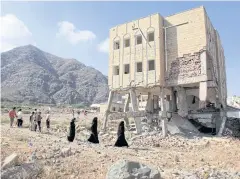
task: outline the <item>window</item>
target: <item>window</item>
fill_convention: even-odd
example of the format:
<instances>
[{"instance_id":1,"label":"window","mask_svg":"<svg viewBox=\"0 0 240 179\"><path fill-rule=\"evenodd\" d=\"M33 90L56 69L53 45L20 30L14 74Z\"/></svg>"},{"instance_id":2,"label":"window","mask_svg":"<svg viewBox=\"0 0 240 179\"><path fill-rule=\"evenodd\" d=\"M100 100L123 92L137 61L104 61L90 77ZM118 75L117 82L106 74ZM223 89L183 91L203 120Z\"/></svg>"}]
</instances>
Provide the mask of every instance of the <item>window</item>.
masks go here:
<instances>
[{"instance_id":1,"label":"window","mask_svg":"<svg viewBox=\"0 0 240 179\"><path fill-rule=\"evenodd\" d=\"M129 74L130 70L130 65L129 64L125 64L124 67L124 74Z\"/></svg>"},{"instance_id":2,"label":"window","mask_svg":"<svg viewBox=\"0 0 240 179\"><path fill-rule=\"evenodd\" d=\"M142 36L141 35L137 35L136 39L136 43L137 45L142 44Z\"/></svg>"},{"instance_id":3,"label":"window","mask_svg":"<svg viewBox=\"0 0 240 179\"><path fill-rule=\"evenodd\" d=\"M119 41L115 41L114 44L114 50L120 49L120 42Z\"/></svg>"},{"instance_id":4,"label":"window","mask_svg":"<svg viewBox=\"0 0 240 179\"><path fill-rule=\"evenodd\" d=\"M150 42L154 41L154 32L149 32L148 35L148 42Z\"/></svg>"},{"instance_id":5,"label":"window","mask_svg":"<svg viewBox=\"0 0 240 179\"><path fill-rule=\"evenodd\" d=\"M113 106L112 111L116 111L116 108L114 107Z\"/></svg>"},{"instance_id":6,"label":"window","mask_svg":"<svg viewBox=\"0 0 240 179\"><path fill-rule=\"evenodd\" d=\"M124 42L124 47L129 47L130 45L130 39L125 39Z\"/></svg>"},{"instance_id":7,"label":"window","mask_svg":"<svg viewBox=\"0 0 240 179\"><path fill-rule=\"evenodd\" d=\"M142 62L138 62L137 65L137 72L142 72Z\"/></svg>"},{"instance_id":8,"label":"window","mask_svg":"<svg viewBox=\"0 0 240 179\"><path fill-rule=\"evenodd\" d=\"M148 69L149 71L154 70L155 70L155 67L154 60L149 60L148 63Z\"/></svg>"},{"instance_id":9,"label":"window","mask_svg":"<svg viewBox=\"0 0 240 179\"><path fill-rule=\"evenodd\" d=\"M115 75L119 75L119 66L114 66L113 71L114 76Z\"/></svg>"}]
</instances>

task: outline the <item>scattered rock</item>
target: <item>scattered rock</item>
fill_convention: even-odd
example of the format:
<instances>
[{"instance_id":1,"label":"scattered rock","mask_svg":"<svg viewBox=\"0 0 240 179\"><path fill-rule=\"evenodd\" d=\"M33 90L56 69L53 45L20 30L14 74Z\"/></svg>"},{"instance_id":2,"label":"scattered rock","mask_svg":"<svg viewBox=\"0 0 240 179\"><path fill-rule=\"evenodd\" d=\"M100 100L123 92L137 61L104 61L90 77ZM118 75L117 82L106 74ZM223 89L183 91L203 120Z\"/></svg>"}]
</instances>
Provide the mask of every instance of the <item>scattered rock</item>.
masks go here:
<instances>
[{"instance_id":1,"label":"scattered rock","mask_svg":"<svg viewBox=\"0 0 240 179\"><path fill-rule=\"evenodd\" d=\"M61 156L63 157L67 157L71 155L71 148L69 147L67 148L65 148L61 150Z\"/></svg>"},{"instance_id":2,"label":"scattered rock","mask_svg":"<svg viewBox=\"0 0 240 179\"><path fill-rule=\"evenodd\" d=\"M107 179L131 179L135 178L142 179L160 179L160 175L159 171L153 168L151 168L143 164L137 162L125 160L121 160L112 165L108 171L106 178Z\"/></svg>"},{"instance_id":3,"label":"scattered rock","mask_svg":"<svg viewBox=\"0 0 240 179\"><path fill-rule=\"evenodd\" d=\"M2 167L3 171L4 169L18 165L18 158L19 158L17 154L15 153L11 154L10 156L6 157L6 158L3 163Z\"/></svg>"},{"instance_id":4,"label":"scattered rock","mask_svg":"<svg viewBox=\"0 0 240 179\"><path fill-rule=\"evenodd\" d=\"M22 178L26 179L30 179L37 178L37 177L41 171L42 167L38 164L34 163L28 163L24 164L20 165L22 166L18 166L12 167L2 171L1 175L1 179L22 179Z\"/></svg>"},{"instance_id":5,"label":"scattered rock","mask_svg":"<svg viewBox=\"0 0 240 179\"><path fill-rule=\"evenodd\" d=\"M176 154L175 158L175 162L180 162L179 158Z\"/></svg>"}]
</instances>

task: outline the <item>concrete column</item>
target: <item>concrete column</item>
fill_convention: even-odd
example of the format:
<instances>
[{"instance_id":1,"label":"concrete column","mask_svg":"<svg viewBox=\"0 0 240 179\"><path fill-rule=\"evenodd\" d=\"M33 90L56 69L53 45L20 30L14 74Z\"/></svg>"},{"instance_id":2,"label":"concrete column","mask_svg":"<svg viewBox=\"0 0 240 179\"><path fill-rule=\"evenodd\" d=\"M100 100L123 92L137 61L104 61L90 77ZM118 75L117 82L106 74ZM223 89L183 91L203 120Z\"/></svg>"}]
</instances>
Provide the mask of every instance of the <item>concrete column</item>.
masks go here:
<instances>
[{"instance_id":1,"label":"concrete column","mask_svg":"<svg viewBox=\"0 0 240 179\"><path fill-rule=\"evenodd\" d=\"M200 108L204 108L206 107L207 95L207 82L200 82L199 87L199 97L200 101L199 102L199 108L202 109Z\"/></svg>"},{"instance_id":2,"label":"concrete column","mask_svg":"<svg viewBox=\"0 0 240 179\"><path fill-rule=\"evenodd\" d=\"M178 111L178 115L179 115L184 118L187 117L188 113L188 107L187 100L186 91L183 87L179 87L177 88L178 98L178 106L179 110Z\"/></svg>"},{"instance_id":3,"label":"concrete column","mask_svg":"<svg viewBox=\"0 0 240 179\"><path fill-rule=\"evenodd\" d=\"M171 109L170 99L170 95L166 95L166 102L165 100L166 106L166 111L170 111Z\"/></svg>"},{"instance_id":4,"label":"concrete column","mask_svg":"<svg viewBox=\"0 0 240 179\"><path fill-rule=\"evenodd\" d=\"M132 106L133 112L134 112L138 111L137 102L136 93L134 89L131 89L130 92L130 98ZM139 117L135 117L137 118L134 118L135 123L137 132L137 134L140 134L141 132L141 119Z\"/></svg>"},{"instance_id":5,"label":"concrete column","mask_svg":"<svg viewBox=\"0 0 240 179\"><path fill-rule=\"evenodd\" d=\"M106 131L106 128L108 116L111 108L113 97L115 92L111 91L110 90L109 94L107 106L106 113L105 111L103 122L104 120L103 127L103 129L102 127L103 131Z\"/></svg>"},{"instance_id":6,"label":"concrete column","mask_svg":"<svg viewBox=\"0 0 240 179\"><path fill-rule=\"evenodd\" d=\"M129 108L130 99L130 95L128 94L127 93L127 98L125 99L124 108L124 112L128 112L127 111ZM125 117L124 120L126 124L126 128L129 129L129 121L127 117Z\"/></svg>"},{"instance_id":7,"label":"concrete column","mask_svg":"<svg viewBox=\"0 0 240 179\"><path fill-rule=\"evenodd\" d=\"M164 92L164 88L162 86L161 89L160 93L161 107L161 117L162 127L162 131L163 137L166 137L167 135L167 126L166 122L167 124L166 119L166 109L164 97L165 96Z\"/></svg>"},{"instance_id":8,"label":"concrete column","mask_svg":"<svg viewBox=\"0 0 240 179\"><path fill-rule=\"evenodd\" d=\"M220 115L221 113L221 124L218 132L218 136L222 136L225 126L227 119L227 115L225 111L223 111L225 110L221 111Z\"/></svg>"},{"instance_id":9,"label":"concrete column","mask_svg":"<svg viewBox=\"0 0 240 179\"><path fill-rule=\"evenodd\" d=\"M177 110L177 100L176 93L175 93L173 88L171 88L171 108L172 112L176 112Z\"/></svg>"},{"instance_id":10,"label":"concrete column","mask_svg":"<svg viewBox=\"0 0 240 179\"><path fill-rule=\"evenodd\" d=\"M151 92L148 92L148 97L146 107L146 111L151 112L153 112L153 107L152 94Z\"/></svg>"},{"instance_id":11,"label":"concrete column","mask_svg":"<svg viewBox=\"0 0 240 179\"><path fill-rule=\"evenodd\" d=\"M159 96L153 96L153 110L160 108L159 107Z\"/></svg>"}]
</instances>

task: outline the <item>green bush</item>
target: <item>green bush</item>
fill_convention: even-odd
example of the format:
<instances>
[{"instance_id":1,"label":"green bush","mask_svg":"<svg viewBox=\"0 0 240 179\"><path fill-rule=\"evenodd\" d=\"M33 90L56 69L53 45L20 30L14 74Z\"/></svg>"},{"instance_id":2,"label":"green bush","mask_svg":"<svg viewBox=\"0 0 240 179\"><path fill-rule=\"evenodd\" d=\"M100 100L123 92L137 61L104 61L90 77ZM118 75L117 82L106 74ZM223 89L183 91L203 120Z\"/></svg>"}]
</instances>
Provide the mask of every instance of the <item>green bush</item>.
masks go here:
<instances>
[{"instance_id":1,"label":"green bush","mask_svg":"<svg viewBox=\"0 0 240 179\"><path fill-rule=\"evenodd\" d=\"M74 108L85 108L85 105L81 104L75 104L71 106Z\"/></svg>"}]
</instances>

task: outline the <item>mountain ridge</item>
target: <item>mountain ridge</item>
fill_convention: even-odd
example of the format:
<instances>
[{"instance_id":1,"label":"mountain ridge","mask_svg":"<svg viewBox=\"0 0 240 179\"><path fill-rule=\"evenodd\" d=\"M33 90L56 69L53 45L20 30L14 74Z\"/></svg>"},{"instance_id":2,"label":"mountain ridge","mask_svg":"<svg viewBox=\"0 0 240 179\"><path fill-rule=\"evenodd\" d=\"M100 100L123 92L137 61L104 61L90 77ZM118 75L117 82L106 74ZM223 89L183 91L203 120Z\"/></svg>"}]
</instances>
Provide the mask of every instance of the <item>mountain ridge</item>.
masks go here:
<instances>
[{"instance_id":1,"label":"mountain ridge","mask_svg":"<svg viewBox=\"0 0 240 179\"><path fill-rule=\"evenodd\" d=\"M68 59L59 57L43 51L32 45L27 45L25 46L17 47L9 51L1 53L1 89L2 93L1 100L4 101L24 103L35 103L58 104L58 103L65 104L89 104L103 102L107 101L108 92L107 77L93 67L89 67L75 59Z\"/></svg>"}]
</instances>

